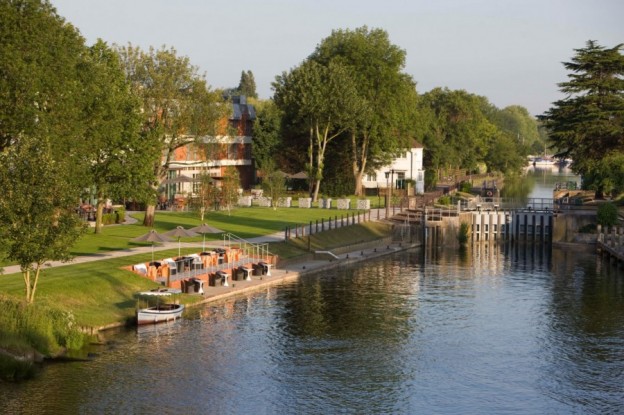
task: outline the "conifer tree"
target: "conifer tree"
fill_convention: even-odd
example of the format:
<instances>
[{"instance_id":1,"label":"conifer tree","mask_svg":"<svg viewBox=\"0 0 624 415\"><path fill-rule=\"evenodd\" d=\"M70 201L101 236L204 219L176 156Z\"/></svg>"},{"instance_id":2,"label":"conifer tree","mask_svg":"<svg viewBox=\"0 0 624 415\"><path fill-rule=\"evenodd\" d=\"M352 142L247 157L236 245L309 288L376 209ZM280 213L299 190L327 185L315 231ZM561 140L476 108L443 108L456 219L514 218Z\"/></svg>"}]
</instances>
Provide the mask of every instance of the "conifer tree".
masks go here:
<instances>
[{"instance_id":1,"label":"conifer tree","mask_svg":"<svg viewBox=\"0 0 624 415\"><path fill-rule=\"evenodd\" d=\"M562 158L571 158L573 171L584 176L584 187L596 190L598 195L607 190L605 179L608 179L609 169L604 169L603 164L624 154L624 57L621 52L624 44L620 44L610 48L602 47L595 41L588 41L585 48L577 49L572 61L563 63L568 72L568 81L559 84L560 89L567 97L558 101L541 117L549 131L549 135L557 151L556 156Z\"/></svg>"}]
</instances>

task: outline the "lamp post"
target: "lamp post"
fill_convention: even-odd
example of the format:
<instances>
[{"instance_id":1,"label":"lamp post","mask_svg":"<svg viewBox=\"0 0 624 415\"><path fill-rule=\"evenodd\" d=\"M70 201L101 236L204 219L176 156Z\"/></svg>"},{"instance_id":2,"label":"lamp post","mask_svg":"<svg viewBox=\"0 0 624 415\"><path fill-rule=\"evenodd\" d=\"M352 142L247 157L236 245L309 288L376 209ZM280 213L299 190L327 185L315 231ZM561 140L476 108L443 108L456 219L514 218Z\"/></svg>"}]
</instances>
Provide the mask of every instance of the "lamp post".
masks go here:
<instances>
[{"instance_id":1,"label":"lamp post","mask_svg":"<svg viewBox=\"0 0 624 415\"><path fill-rule=\"evenodd\" d=\"M389 182L390 172L386 170L385 175L387 183L385 199L386 198L385 204L386 206L386 220L389 216L389 190L390 192Z\"/></svg>"},{"instance_id":2,"label":"lamp post","mask_svg":"<svg viewBox=\"0 0 624 415\"><path fill-rule=\"evenodd\" d=\"M391 179L390 198L391 202L393 201L392 196L393 198L394 179L393 177L394 175L394 169L391 169ZM394 216L395 210L395 206L393 202L392 206L393 214Z\"/></svg>"}]
</instances>

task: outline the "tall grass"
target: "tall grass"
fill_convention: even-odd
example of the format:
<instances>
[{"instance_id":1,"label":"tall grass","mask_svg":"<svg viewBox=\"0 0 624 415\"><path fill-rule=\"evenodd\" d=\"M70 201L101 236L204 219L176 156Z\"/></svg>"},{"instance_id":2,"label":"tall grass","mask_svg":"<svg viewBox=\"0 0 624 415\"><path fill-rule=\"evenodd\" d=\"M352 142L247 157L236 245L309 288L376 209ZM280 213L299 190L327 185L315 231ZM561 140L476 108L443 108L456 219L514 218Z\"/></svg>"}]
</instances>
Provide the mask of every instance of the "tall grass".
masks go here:
<instances>
[{"instance_id":1,"label":"tall grass","mask_svg":"<svg viewBox=\"0 0 624 415\"><path fill-rule=\"evenodd\" d=\"M22 356L31 354L35 351L45 356L54 356L66 350L79 350L83 345L85 337L79 329L73 315L69 310L38 303L28 305L25 301L6 296L0 296L0 340L0 349L12 355Z\"/></svg>"}]
</instances>

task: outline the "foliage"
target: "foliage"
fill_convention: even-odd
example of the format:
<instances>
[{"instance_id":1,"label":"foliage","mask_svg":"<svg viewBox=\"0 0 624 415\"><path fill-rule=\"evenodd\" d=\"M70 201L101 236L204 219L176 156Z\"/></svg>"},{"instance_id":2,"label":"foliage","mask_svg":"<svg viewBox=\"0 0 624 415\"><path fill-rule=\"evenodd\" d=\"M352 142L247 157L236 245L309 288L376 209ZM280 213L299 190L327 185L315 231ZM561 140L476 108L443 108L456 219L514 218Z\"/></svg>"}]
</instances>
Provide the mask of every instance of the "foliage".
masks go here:
<instances>
[{"instance_id":1,"label":"foliage","mask_svg":"<svg viewBox=\"0 0 624 415\"><path fill-rule=\"evenodd\" d=\"M66 261L70 259L69 249L75 241L84 231L84 225L75 210L76 203L80 190L73 181L67 178L68 172L63 163L59 163L52 158L51 144L45 139L38 140L22 136L19 142L0 155L0 187L5 192L0 202L0 237L6 258L19 264L24 278L26 299L29 303L33 302L41 269L44 263L50 260Z\"/></svg>"},{"instance_id":2,"label":"foliage","mask_svg":"<svg viewBox=\"0 0 624 415\"><path fill-rule=\"evenodd\" d=\"M276 211L279 199L286 193L286 179L284 173L278 170L272 161L265 162L264 176L262 182L262 187L266 196L271 198L273 209Z\"/></svg>"},{"instance_id":3,"label":"foliage","mask_svg":"<svg viewBox=\"0 0 624 415\"><path fill-rule=\"evenodd\" d=\"M487 151L487 145L496 132L496 128L487 118L482 111L484 98L474 95L462 90L451 91L447 89L436 88L423 95L422 105L427 106L430 112L429 123L424 140L425 153L424 162L426 169L474 169L483 158Z\"/></svg>"},{"instance_id":4,"label":"foliage","mask_svg":"<svg viewBox=\"0 0 624 415\"><path fill-rule=\"evenodd\" d=\"M307 166L308 174L313 185L313 201L317 200L321 182L323 178L325 155L328 144L345 132L360 108L360 102L357 98L356 86L353 80L353 75L349 69L339 63L332 62L326 67L311 60L307 60L298 67L277 77L273 85L275 90L275 104L284 112L288 111L295 123L308 132L308 162Z\"/></svg>"},{"instance_id":5,"label":"foliage","mask_svg":"<svg viewBox=\"0 0 624 415\"><path fill-rule=\"evenodd\" d=\"M444 195L440 197L439 197L437 201L437 204L447 206L451 205L451 197L448 195Z\"/></svg>"},{"instance_id":6,"label":"foliage","mask_svg":"<svg viewBox=\"0 0 624 415\"><path fill-rule=\"evenodd\" d=\"M258 98L254 76L251 70L246 71L242 71L240 81L238 87L238 93L247 97L254 98Z\"/></svg>"},{"instance_id":7,"label":"foliage","mask_svg":"<svg viewBox=\"0 0 624 415\"><path fill-rule=\"evenodd\" d=\"M272 100L268 100L256 105L256 120L253 127L253 153L257 168L264 169L267 163L272 162L280 164L278 160L280 154L281 140L281 112Z\"/></svg>"},{"instance_id":8,"label":"foliage","mask_svg":"<svg viewBox=\"0 0 624 415\"><path fill-rule=\"evenodd\" d=\"M144 225L153 226L155 212L156 188L165 178L176 149L195 143L202 144L202 137L219 132L220 122L227 118L227 106L222 104L221 94L210 90L203 76L199 75L197 67L191 65L189 58L179 56L174 48L150 49L146 52L137 47L129 46L116 48L121 56L126 76L131 83L135 94L141 98L143 114L142 124L146 137L153 142L158 151L150 162L156 182L153 183L153 196L147 206Z\"/></svg>"},{"instance_id":9,"label":"foliage","mask_svg":"<svg viewBox=\"0 0 624 415\"><path fill-rule=\"evenodd\" d=\"M67 152L83 127L80 117L83 92L81 84L78 80L78 68L85 50L84 41L76 29L57 14L53 6L46 0L17 0L0 2L0 76L0 151L14 144L23 136L31 137L44 135L55 143L54 150L57 154L67 157Z\"/></svg>"},{"instance_id":10,"label":"foliage","mask_svg":"<svg viewBox=\"0 0 624 415\"><path fill-rule=\"evenodd\" d=\"M617 207L615 204L607 202L599 205L597 212L597 221L599 225L606 226L613 226L617 224L618 220L618 212Z\"/></svg>"},{"instance_id":11,"label":"foliage","mask_svg":"<svg viewBox=\"0 0 624 415\"><path fill-rule=\"evenodd\" d=\"M119 56L100 40L88 50L81 74L86 89L83 116L88 121L84 140L78 141L74 147L80 147L83 159L88 166L85 187L93 186L97 200L97 209L95 233L101 233L103 209L107 199L123 200L128 199L145 200L150 193L150 184L153 180L153 160L160 156L160 149L140 131L141 121L141 102L131 91L121 66Z\"/></svg>"},{"instance_id":12,"label":"foliage","mask_svg":"<svg viewBox=\"0 0 624 415\"><path fill-rule=\"evenodd\" d=\"M235 168L230 166L225 168L223 175L221 186L221 207L225 208L228 212L228 215L231 214L231 210L235 205L237 201L238 197L238 190L240 187L240 180L238 172Z\"/></svg>"},{"instance_id":13,"label":"foliage","mask_svg":"<svg viewBox=\"0 0 624 415\"><path fill-rule=\"evenodd\" d=\"M611 154L596 162L593 168L583 176L583 189L594 190L601 193L609 194L614 197L624 192L624 153L617 153Z\"/></svg>"},{"instance_id":14,"label":"foliage","mask_svg":"<svg viewBox=\"0 0 624 415\"><path fill-rule=\"evenodd\" d=\"M125 214L125 207L116 207L111 213L107 213L102 215L102 224L104 225L119 224L124 222Z\"/></svg>"},{"instance_id":15,"label":"foliage","mask_svg":"<svg viewBox=\"0 0 624 415\"><path fill-rule=\"evenodd\" d=\"M461 192L466 193L471 193L472 191L472 185L470 182L466 181L462 181L460 184L459 189L457 189Z\"/></svg>"},{"instance_id":16,"label":"foliage","mask_svg":"<svg viewBox=\"0 0 624 415\"><path fill-rule=\"evenodd\" d=\"M606 158L610 158L624 153L624 97L624 56L621 52L623 43L607 49L590 39L584 48L575 49L575 53L570 62L565 62L564 66L569 72L567 81L559 84L560 90L566 97L555 102L551 108L540 117L547 128L554 147L557 151L556 157L573 159L571 167L575 173L583 175L585 184L594 188L599 196L605 189L605 185L602 181L607 170L602 162Z\"/></svg>"},{"instance_id":17,"label":"foliage","mask_svg":"<svg viewBox=\"0 0 624 415\"><path fill-rule=\"evenodd\" d=\"M460 228L457 236L460 246L464 246L467 244L468 240L469 227L468 223L464 222L460 223Z\"/></svg>"},{"instance_id":18,"label":"foliage","mask_svg":"<svg viewBox=\"0 0 624 415\"><path fill-rule=\"evenodd\" d=\"M328 68L333 62L347 67L352 75L357 93L351 98L358 107L355 117L349 120L348 126L350 146L349 157L356 195L362 194L361 180L364 173L387 164L399 152L409 147L418 133L419 124L416 102L417 98L415 84L409 75L402 72L405 65L406 52L390 42L388 33L381 29L371 29L365 26L352 30L336 30L319 44L310 59Z\"/></svg>"},{"instance_id":19,"label":"foliage","mask_svg":"<svg viewBox=\"0 0 624 415\"><path fill-rule=\"evenodd\" d=\"M219 205L219 200L222 194L216 186L212 177L208 174L200 174L198 178L199 181L198 186L198 190L195 197L191 201L191 208L200 212L200 221L203 223L207 211L211 209L217 210Z\"/></svg>"},{"instance_id":20,"label":"foliage","mask_svg":"<svg viewBox=\"0 0 624 415\"><path fill-rule=\"evenodd\" d=\"M21 353L33 349L45 355L53 355L59 353L62 348L77 350L83 346L85 338L77 325L73 314L69 311L43 304L32 305L14 298L0 295L0 307L3 311L0 315L0 348L16 353Z\"/></svg>"}]
</instances>

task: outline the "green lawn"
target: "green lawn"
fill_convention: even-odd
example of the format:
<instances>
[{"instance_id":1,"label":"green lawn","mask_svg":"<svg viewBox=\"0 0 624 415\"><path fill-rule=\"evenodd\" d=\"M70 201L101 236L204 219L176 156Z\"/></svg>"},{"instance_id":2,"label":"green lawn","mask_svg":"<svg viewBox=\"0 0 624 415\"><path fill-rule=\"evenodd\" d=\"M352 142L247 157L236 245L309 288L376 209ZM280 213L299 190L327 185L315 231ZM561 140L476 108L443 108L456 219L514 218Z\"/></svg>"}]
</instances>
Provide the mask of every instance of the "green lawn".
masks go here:
<instances>
[{"instance_id":1,"label":"green lawn","mask_svg":"<svg viewBox=\"0 0 624 415\"><path fill-rule=\"evenodd\" d=\"M251 207L234 209L229 216L227 212L211 212L206 215L204 222L219 229L245 239L281 232L288 226L303 224L318 220L344 216L352 214L356 211L336 210L285 208L276 208ZM117 225L104 227L103 232L96 236L91 228L72 248L72 255L81 255L103 253L113 250L121 250L149 244L133 242L130 240L147 232L147 228L141 225L143 218L143 213L135 215L139 222L132 225ZM173 229L178 226L182 226L188 229L202 224L197 213L187 212L165 212L157 211L154 229L159 232L165 232ZM220 240L223 234L206 234L206 241ZM203 241L201 236L190 238L181 238L182 242Z\"/></svg>"},{"instance_id":2,"label":"green lawn","mask_svg":"<svg viewBox=\"0 0 624 415\"><path fill-rule=\"evenodd\" d=\"M135 293L155 287L156 283L125 270L120 267L151 260L151 252L129 256L43 269L34 302L60 305L73 312L79 325L97 327L129 319L134 315L136 302ZM287 225L302 224L331 217L346 215L345 211L313 209L276 209L254 207L234 210L230 216L225 213L213 213L207 216L206 223L245 238L269 234L282 230ZM129 240L147 231L145 227L138 225L106 226L102 235L87 234L72 248L75 255L84 254L103 253L116 249L124 249L138 246ZM387 233L386 227L378 223L372 222L325 232L314 236L312 242L313 249L327 249L382 237ZM157 212L155 230L165 231L181 225L187 228L200 224L199 219L191 213L171 213ZM305 238L287 243L272 243L269 250L283 258L300 256L308 252ZM21 273L0 276L0 293L16 297L23 297L24 285ZM158 259L177 255L177 248L157 252ZM199 301L199 296L182 296L185 302ZM201 241L201 236L182 240L187 241ZM207 235L207 239L220 239L220 235Z\"/></svg>"}]
</instances>

